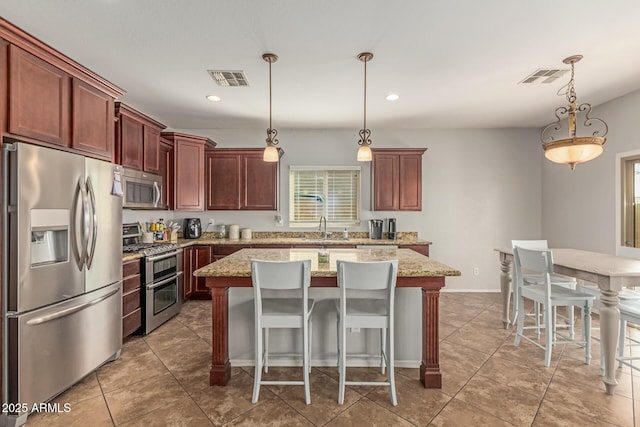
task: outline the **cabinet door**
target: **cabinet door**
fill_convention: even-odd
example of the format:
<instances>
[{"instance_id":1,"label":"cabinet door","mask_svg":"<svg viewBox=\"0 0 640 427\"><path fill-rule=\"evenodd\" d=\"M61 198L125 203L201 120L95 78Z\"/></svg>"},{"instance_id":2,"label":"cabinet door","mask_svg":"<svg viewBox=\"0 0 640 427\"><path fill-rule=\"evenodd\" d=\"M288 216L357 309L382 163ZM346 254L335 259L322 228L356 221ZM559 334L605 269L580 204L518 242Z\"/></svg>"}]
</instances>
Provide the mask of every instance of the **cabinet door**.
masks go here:
<instances>
[{"instance_id":1,"label":"cabinet door","mask_svg":"<svg viewBox=\"0 0 640 427\"><path fill-rule=\"evenodd\" d=\"M206 154L207 160L206 171L207 169L207 210L236 210L240 209L240 172L241 156L238 154L230 154L216 153L215 150Z\"/></svg>"},{"instance_id":2,"label":"cabinet door","mask_svg":"<svg viewBox=\"0 0 640 427\"><path fill-rule=\"evenodd\" d=\"M255 154L244 154L242 158L242 193L241 209L252 210L277 210L278 206L278 194L279 162L264 162L262 156L262 152Z\"/></svg>"},{"instance_id":3,"label":"cabinet door","mask_svg":"<svg viewBox=\"0 0 640 427\"><path fill-rule=\"evenodd\" d=\"M173 170L173 148L172 144L165 140L161 140L159 151L159 169L158 174L162 176L163 180L163 200L165 205L168 209L173 210L174 201L173 200L174 189Z\"/></svg>"},{"instance_id":4,"label":"cabinet door","mask_svg":"<svg viewBox=\"0 0 640 427\"><path fill-rule=\"evenodd\" d=\"M204 144L190 141L176 141L174 147L174 152L175 172L174 176L175 182L175 210L182 210L203 211L205 207L204 196L204 180L205 176L204 169Z\"/></svg>"},{"instance_id":5,"label":"cabinet door","mask_svg":"<svg viewBox=\"0 0 640 427\"><path fill-rule=\"evenodd\" d=\"M194 270L193 255L193 247L186 247L183 251L183 300L188 299L191 295L193 291L193 277L192 275Z\"/></svg>"},{"instance_id":6,"label":"cabinet door","mask_svg":"<svg viewBox=\"0 0 640 427\"><path fill-rule=\"evenodd\" d=\"M143 170L150 173L159 173L160 167L160 130L149 126L144 126L144 132L143 155L144 159L143 166Z\"/></svg>"},{"instance_id":7,"label":"cabinet door","mask_svg":"<svg viewBox=\"0 0 640 427\"><path fill-rule=\"evenodd\" d=\"M422 160L422 155L399 155L399 202L398 206L399 210L412 211L420 211L422 208L421 198L422 192L421 172Z\"/></svg>"},{"instance_id":8,"label":"cabinet door","mask_svg":"<svg viewBox=\"0 0 640 427\"><path fill-rule=\"evenodd\" d=\"M72 122L73 130L71 142L72 148L94 154L112 162L114 154L114 100L111 96L80 80L73 78L73 111Z\"/></svg>"},{"instance_id":9,"label":"cabinet door","mask_svg":"<svg viewBox=\"0 0 640 427\"><path fill-rule=\"evenodd\" d=\"M144 133L143 124L136 120L126 115L120 115L120 119L121 157L120 161L123 166L142 171L143 169L143 147Z\"/></svg>"},{"instance_id":10,"label":"cabinet door","mask_svg":"<svg viewBox=\"0 0 640 427\"><path fill-rule=\"evenodd\" d=\"M207 245L198 245L193 247L194 258L195 262L194 269L198 269L207 265L211 263L211 247ZM195 285L193 289L194 294L196 294L201 298L210 298L210 289L206 285L206 277L193 277Z\"/></svg>"},{"instance_id":11,"label":"cabinet door","mask_svg":"<svg viewBox=\"0 0 640 427\"><path fill-rule=\"evenodd\" d=\"M62 146L69 146L70 88L70 76L54 66L26 52L15 46L9 45L9 100L8 104L9 116L8 128L10 133L24 136Z\"/></svg>"},{"instance_id":12,"label":"cabinet door","mask_svg":"<svg viewBox=\"0 0 640 427\"><path fill-rule=\"evenodd\" d=\"M398 210L399 206L398 201L399 179L399 163L398 156L393 154L382 154L374 153L373 160L373 196L373 210Z\"/></svg>"}]
</instances>

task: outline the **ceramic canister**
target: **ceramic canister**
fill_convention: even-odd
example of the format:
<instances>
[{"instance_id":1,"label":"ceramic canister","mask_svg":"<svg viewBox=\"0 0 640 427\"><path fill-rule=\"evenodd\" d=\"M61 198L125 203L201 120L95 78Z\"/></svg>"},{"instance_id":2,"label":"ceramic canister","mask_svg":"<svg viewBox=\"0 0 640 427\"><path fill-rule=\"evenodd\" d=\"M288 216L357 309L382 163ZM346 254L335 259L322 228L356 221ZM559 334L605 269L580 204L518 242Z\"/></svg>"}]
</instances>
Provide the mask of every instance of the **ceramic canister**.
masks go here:
<instances>
[{"instance_id":1,"label":"ceramic canister","mask_svg":"<svg viewBox=\"0 0 640 427\"><path fill-rule=\"evenodd\" d=\"M251 228L245 228L241 229L241 239L246 240L250 240L252 237L252 232Z\"/></svg>"},{"instance_id":2,"label":"ceramic canister","mask_svg":"<svg viewBox=\"0 0 640 427\"><path fill-rule=\"evenodd\" d=\"M239 227L237 224L233 224L229 226L229 239L234 240L240 239L239 238L240 236L239 231Z\"/></svg>"}]
</instances>

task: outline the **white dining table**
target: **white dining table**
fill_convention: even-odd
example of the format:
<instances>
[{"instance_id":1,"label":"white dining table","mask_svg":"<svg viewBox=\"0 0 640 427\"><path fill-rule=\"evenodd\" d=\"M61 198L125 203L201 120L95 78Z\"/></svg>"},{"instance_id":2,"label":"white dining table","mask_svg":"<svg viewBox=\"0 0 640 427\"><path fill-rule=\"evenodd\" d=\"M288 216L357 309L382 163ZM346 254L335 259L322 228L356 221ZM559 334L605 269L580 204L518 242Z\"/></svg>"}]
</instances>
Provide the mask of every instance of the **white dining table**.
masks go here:
<instances>
[{"instance_id":1,"label":"white dining table","mask_svg":"<svg viewBox=\"0 0 640 427\"><path fill-rule=\"evenodd\" d=\"M607 394L612 394L617 384L615 377L616 355L620 324L620 313L618 307L619 300L618 295L623 287L640 286L640 260L607 254L574 249L560 248L553 248L554 272L596 284L599 288L601 293L601 306L599 310L600 322L601 347L604 357L604 376L603 380ZM503 305L503 324L506 329L512 326L509 315L511 294L511 265L513 261L513 251L511 247L502 249L495 249L499 254L501 266L500 283Z\"/></svg>"}]
</instances>

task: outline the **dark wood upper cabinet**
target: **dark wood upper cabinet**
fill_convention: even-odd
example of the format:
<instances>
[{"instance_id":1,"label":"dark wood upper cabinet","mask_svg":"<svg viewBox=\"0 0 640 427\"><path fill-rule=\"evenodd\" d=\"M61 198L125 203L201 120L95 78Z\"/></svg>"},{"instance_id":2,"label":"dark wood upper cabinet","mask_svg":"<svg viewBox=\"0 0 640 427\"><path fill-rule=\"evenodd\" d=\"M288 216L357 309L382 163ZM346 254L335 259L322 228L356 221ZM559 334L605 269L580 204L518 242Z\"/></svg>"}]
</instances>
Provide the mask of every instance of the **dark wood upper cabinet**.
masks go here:
<instances>
[{"instance_id":1,"label":"dark wood upper cabinet","mask_svg":"<svg viewBox=\"0 0 640 427\"><path fill-rule=\"evenodd\" d=\"M163 199L168 210L173 210L174 202L174 180L173 175L174 171L173 144L169 141L161 137L160 142L159 156L160 154L159 165L159 174L163 179Z\"/></svg>"},{"instance_id":2,"label":"dark wood upper cabinet","mask_svg":"<svg viewBox=\"0 0 640 427\"><path fill-rule=\"evenodd\" d=\"M158 174L160 171L160 141L161 131L166 127L158 122L122 103L115 103L117 122L115 127L116 131L116 161L122 166L146 172Z\"/></svg>"},{"instance_id":3,"label":"dark wood upper cabinet","mask_svg":"<svg viewBox=\"0 0 640 427\"><path fill-rule=\"evenodd\" d=\"M111 159L114 151L114 101L113 97L78 79L73 77L72 89L73 95L71 148Z\"/></svg>"},{"instance_id":4,"label":"dark wood upper cabinet","mask_svg":"<svg viewBox=\"0 0 640 427\"><path fill-rule=\"evenodd\" d=\"M205 209L205 147L212 148L216 146L215 142L205 137L188 135L172 132L164 132L161 136L173 144L173 158L174 164L173 168L174 172L173 176L174 182L174 209L179 210L202 211Z\"/></svg>"},{"instance_id":5,"label":"dark wood upper cabinet","mask_svg":"<svg viewBox=\"0 0 640 427\"><path fill-rule=\"evenodd\" d=\"M145 171L158 173L160 169L160 135L162 129L149 126L144 126L143 151L144 154L143 169Z\"/></svg>"},{"instance_id":6,"label":"dark wood upper cabinet","mask_svg":"<svg viewBox=\"0 0 640 427\"><path fill-rule=\"evenodd\" d=\"M427 149L395 149L377 148L372 150L373 154L372 169L372 209L380 211L422 211L422 156Z\"/></svg>"},{"instance_id":7,"label":"dark wood upper cabinet","mask_svg":"<svg viewBox=\"0 0 640 427\"><path fill-rule=\"evenodd\" d=\"M9 136L29 142L75 152L92 157L114 161L114 100L123 95L124 91L83 66L0 17L0 45L2 56L0 60L0 92L4 95L0 104L0 130Z\"/></svg>"},{"instance_id":8,"label":"dark wood upper cabinet","mask_svg":"<svg viewBox=\"0 0 640 427\"><path fill-rule=\"evenodd\" d=\"M70 145L69 131L70 117L70 75L51 64L11 44L9 50L9 129L10 133L66 147Z\"/></svg>"},{"instance_id":9,"label":"dark wood upper cabinet","mask_svg":"<svg viewBox=\"0 0 640 427\"><path fill-rule=\"evenodd\" d=\"M241 189L240 178L241 158L239 154L235 153L226 153L219 149L210 151L206 153L206 170L207 210L236 210L240 209L241 199Z\"/></svg>"},{"instance_id":10,"label":"dark wood upper cabinet","mask_svg":"<svg viewBox=\"0 0 640 427\"><path fill-rule=\"evenodd\" d=\"M242 192L243 199L241 209L252 210L278 210L279 166L279 162L265 162L263 159L263 150L259 149L257 153L248 153L243 156L241 175L243 183Z\"/></svg>"},{"instance_id":11,"label":"dark wood upper cabinet","mask_svg":"<svg viewBox=\"0 0 640 427\"><path fill-rule=\"evenodd\" d=\"M277 210L279 197L279 162L266 162L262 161L263 149L216 149L207 153L207 210Z\"/></svg>"}]
</instances>

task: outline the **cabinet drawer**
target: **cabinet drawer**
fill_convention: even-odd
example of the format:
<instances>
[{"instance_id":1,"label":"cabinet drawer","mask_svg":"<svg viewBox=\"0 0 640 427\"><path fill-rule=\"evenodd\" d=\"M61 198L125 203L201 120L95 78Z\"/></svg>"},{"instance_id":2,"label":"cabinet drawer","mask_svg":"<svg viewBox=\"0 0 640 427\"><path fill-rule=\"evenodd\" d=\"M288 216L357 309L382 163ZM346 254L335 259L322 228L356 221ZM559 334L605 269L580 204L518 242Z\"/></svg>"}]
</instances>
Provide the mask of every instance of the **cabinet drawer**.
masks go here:
<instances>
[{"instance_id":1,"label":"cabinet drawer","mask_svg":"<svg viewBox=\"0 0 640 427\"><path fill-rule=\"evenodd\" d=\"M140 259L136 259L138 260L134 260L124 263L123 264L123 277L127 278L126 277L138 274L140 273Z\"/></svg>"},{"instance_id":2,"label":"cabinet drawer","mask_svg":"<svg viewBox=\"0 0 640 427\"><path fill-rule=\"evenodd\" d=\"M141 281L141 277L138 273L136 275L125 277L123 281L123 295L131 292L140 288Z\"/></svg>"},{"instance_id":3,"label":"cabinet drawer","mask_svg":"<svg viewBox=\"0 0 640 427\"><path fill-rule=\"evenodd\" d=\"M122 311L123 317L128 315L140 307L140 293L139 289L127 294L123 294Z\"/></svg>"},{"instance_id":4,"label":"cabinet drawer","mask_svg":"<svg viewBox=\"0 0 640 427\"><path fill-rule=\"evenodd\" d=\"M141 309L137 309L128 315L122 318L122 322L123 338L124 338L136 332L141 326Z\"/></svg>"}]
</instances>

